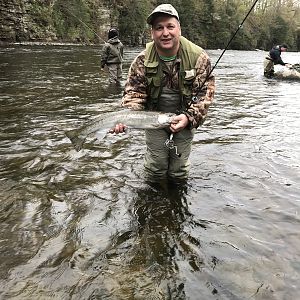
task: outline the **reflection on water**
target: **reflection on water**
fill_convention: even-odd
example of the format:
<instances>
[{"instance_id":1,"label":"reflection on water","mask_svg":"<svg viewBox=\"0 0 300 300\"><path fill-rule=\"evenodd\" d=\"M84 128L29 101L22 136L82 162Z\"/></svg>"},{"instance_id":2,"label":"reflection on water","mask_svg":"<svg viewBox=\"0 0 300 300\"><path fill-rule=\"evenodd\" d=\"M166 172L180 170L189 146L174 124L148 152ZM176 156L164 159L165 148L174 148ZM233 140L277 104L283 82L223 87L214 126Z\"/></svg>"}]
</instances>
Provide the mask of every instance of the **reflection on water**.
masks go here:
<instances>
[{"instance_id":1,"label":"reflection on water","mask_svg":"<svg viewBox=\"0 0 300 300\"><path fill-rule=\"evenodd\" d=\"M0 96L0 180L1 196L0 207L1 233L0 248L1 252L0 287L1 299L262 299L298 299L300 262L299 223L299 199L300 123L298 118L300 83L293 81L278 81L262 77L262 64L265 52L227 51L215 71L217 78L216 101L210 110L207 122L196 132L191 159L192 163L190 179L184 184L161 183L157 184L145 182L143 172L144 135L139 131L133 130L124 135L107 137L100 143L90 139L81 152L76 152L64 134L65 130L76 128L94 116L118 108L129 64L140 49L127 49L125 54L124 75L120 86L109 85L106 73L99 68L99 47L1 47ZM299 62L299 53L284 53L284 60L293 63ZM222 51L208 51L214 62Z\"/></svg>"}]
</instances>

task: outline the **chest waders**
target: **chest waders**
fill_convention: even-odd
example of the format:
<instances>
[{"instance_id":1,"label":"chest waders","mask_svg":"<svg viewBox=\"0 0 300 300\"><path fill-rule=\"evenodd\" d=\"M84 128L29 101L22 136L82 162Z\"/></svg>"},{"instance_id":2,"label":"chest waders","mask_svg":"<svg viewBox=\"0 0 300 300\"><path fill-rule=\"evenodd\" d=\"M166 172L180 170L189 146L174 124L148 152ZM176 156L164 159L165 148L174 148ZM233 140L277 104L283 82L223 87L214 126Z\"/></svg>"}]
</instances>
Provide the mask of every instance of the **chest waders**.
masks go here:
<instances>
[{"instance_id":1,"label":"chest waders","mask_svg":"<svg viewBox=\"0 0 300 300\"><path fill-rule=\"evenodd\" d=\"M168 112L176 112L186 110L188 102L190 101L192 94L192 85L196 75L195 66L198 58L202 51L202 48L198 47L182 37L180 39L180 48L177 59L175 63L178 63L178 90L172 89L164 85L163 80L164 79L163 64L156 53L154 43L147 44L146 49L145 63L146 76L148 85L147 92L149 99L147 99L147 109ZM147 150L144 162L146 173L151 178L159 179L166 177L177 180L187 178L189 169L189 157L195 130L185 129L174 135L172 142L176 146L176 150L165 145L166 141L170 141L170 130L145 130Z\"/></svg>"},{"instance_id":2,"label":"chest waders","mask_svg":"<svg viewBox=\"0 0 300 300\"><path fill-rule=\"evenodd\" d=\"M265 57L264 62L264 76L268 78L270 78L274 76L274 63L271 57L270 56L266 56L268 57Z\"/></svg>"}]
</instances>

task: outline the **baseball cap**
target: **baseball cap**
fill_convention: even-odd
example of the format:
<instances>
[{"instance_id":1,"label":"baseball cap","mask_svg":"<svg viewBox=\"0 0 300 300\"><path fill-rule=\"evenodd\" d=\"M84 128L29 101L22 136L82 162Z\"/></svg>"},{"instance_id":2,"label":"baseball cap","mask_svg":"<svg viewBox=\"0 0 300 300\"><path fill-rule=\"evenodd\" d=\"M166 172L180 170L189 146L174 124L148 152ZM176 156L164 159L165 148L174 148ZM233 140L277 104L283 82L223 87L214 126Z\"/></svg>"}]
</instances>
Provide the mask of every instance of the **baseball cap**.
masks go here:
<instances>
[{"instance_id":1,"label":"baseball cap","mask_svg":"<svg viewBox=\"0 0 300 300\"><path fill-rule=\"evenodd\" d=\"M157 6L147 18L147 23L152 25L153 22L156 14L161 13L169 15L177 18L179 22L179 17L178 13L174 7L170 4L162 4L158 6Z\"/></svg>"}]
</instances>

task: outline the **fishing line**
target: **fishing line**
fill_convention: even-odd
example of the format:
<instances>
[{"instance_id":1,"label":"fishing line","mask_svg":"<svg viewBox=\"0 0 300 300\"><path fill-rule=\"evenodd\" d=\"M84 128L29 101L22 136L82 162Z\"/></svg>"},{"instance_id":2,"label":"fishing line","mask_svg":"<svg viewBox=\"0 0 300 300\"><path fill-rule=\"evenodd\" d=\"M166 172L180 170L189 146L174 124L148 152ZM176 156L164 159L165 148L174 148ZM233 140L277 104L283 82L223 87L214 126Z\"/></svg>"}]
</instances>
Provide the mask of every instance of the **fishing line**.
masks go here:
<instances>
[{"instance_id":1,"label":"fishing line","mask_svg":"<svg viewBox=\"0 0 300 300\"><path fill-rule=\"evenodd\" d=\"M241 23L240 24L235 32L229 41L224 49L216 62L211 70L206 77L204 81L201 85L199 89L201 91L204 85L216 67L219 62L231 43L234 38L238 32L249 15L255 6L258 1L259 0L255 0L253 4ZM173 139L173 135L171 135L169 139L166 140L165 145L170 149L171 149L175 148L177 157L178 156L179 157L182 155L177 153L177 148L174 143ZM197 100L197 96L193 96L190 102L190 103L187 104L187 110L193 103L197 103L198 99ZM171 142L171 146L170 148L170 144Z\"/></svg>"},{"instance_id":2,"label":"fishing line","mask_svg":"<svg viewBox=\"0 0 300 300\"><path fill-rule=\"evenodd\" d=\"M84 25L96 35L99 39L105 43L106 41L102 38L91 28L84 22L78 17L74 14L67 8L65 7L61 7L66 10L67 10L69 14L70 14L74 17Z\"/></svg>"},{"instance_id":3,"label":"fishing line","mask_svg":"<svg viewBox=\"0 0 300 300\"><path fill-rule=\"evenodd\" d=\"M200 92L201 90L208 79L214 70L224 54L228 48L234 38L239 30L241 29L243 24L255 6L256 4L259 0L255 0L252 6L246 15L229 41L221 54L213 67L206 77L204 81L200 87ZM197 96L193 96L191 102L188 106L189 108L192 103L196 103L197 101Z\"/></svg>"}]
</instances>

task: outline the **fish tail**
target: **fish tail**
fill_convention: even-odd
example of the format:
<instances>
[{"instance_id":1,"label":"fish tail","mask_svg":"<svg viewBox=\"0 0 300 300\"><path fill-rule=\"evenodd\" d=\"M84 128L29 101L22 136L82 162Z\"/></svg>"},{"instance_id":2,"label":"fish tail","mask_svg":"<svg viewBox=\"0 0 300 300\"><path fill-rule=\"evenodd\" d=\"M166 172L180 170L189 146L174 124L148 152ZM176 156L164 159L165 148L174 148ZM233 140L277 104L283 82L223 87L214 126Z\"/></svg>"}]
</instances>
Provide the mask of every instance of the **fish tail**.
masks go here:
<instances>
[{"instance_id":1,"label":"fish tail","mask_svg":"<svg viewBox=\"0 0 300 300\"><path fill-rule=\"evenodd\" d=\"M77 132L76 130L73 130L65 132L66 136L69 138L73 145L75 149L75 150L79 152L82 148L83 142L84 144L84 139L79 137L78 136Z\"/></svg>"}]
</instances>

